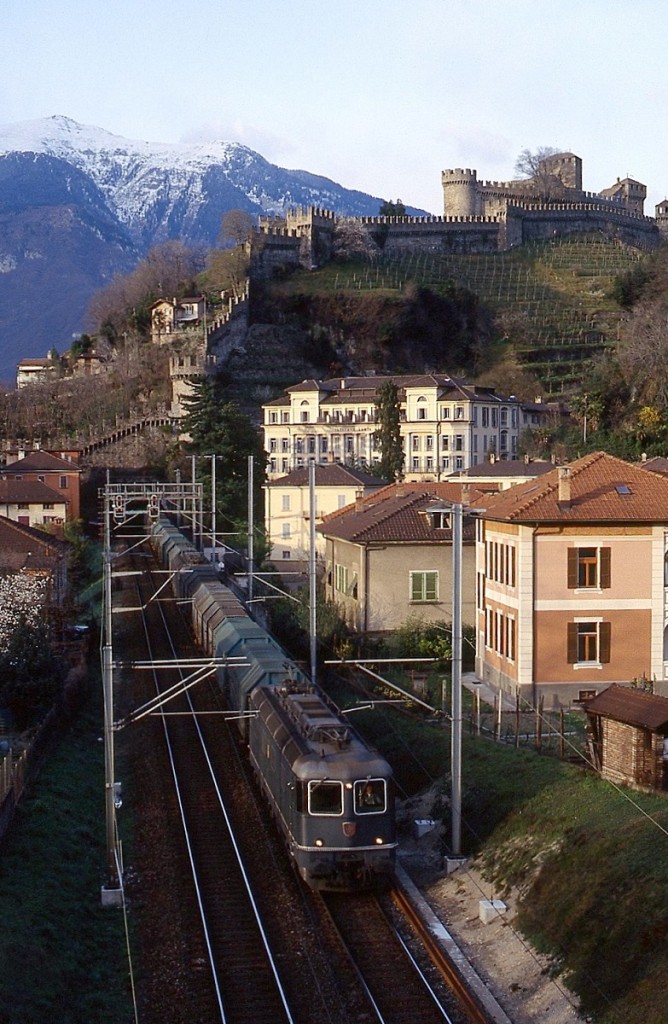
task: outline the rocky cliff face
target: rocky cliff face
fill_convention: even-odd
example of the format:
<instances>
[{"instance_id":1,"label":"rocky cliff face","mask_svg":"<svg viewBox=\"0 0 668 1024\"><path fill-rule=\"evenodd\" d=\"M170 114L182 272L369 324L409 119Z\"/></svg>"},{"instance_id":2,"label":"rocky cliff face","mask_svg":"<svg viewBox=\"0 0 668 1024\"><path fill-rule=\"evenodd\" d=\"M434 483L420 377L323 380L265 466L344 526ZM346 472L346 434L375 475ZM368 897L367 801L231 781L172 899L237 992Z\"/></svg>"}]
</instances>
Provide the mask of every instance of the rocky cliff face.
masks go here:
<instances>
[{"instance_id":1,"label":"rocky cliff face","mask_svg":"<svg viewBox=\"0 0 668 1024\"><path fill-rule=\"evenodd\" d=\"M192 146L149 143L123 139L97 128L84 126L62 116L0 127L0 380L14 379L16 361L25 356L44 356L53 345L61 351L69 347L72 333L86 329L84 313L91 295L118 273L126 273L153 245L176 237L190 246L214 246L224 213L239 208L253 214L282 212L291 205L322 206L345 215L372 215L378 212L381 199L345 188L324 177L277 167L249 148L235 143L221 142Z\"/></svg>"}]
</instances>

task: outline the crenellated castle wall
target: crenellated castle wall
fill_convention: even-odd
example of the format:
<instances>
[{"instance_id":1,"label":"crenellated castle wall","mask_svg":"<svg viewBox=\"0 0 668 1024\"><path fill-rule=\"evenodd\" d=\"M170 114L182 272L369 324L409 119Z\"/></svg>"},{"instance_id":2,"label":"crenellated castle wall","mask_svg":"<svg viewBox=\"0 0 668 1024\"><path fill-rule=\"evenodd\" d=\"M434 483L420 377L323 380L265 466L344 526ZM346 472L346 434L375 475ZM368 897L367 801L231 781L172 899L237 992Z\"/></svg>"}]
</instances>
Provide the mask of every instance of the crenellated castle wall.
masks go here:
<instances>
[{"instance_id":1,"label":"crenellated castle wall","mask_svg":"<svg viewBox=\"0 0 668 1024\"><path fill-rule=\"evenodd\" d=\"M501 251L528 241L596 231L645 249L654 249L668 232L668 201L657 208L657 219L643 215L646 186L626 177L598 194L582 191L582 160L573 153L548 155L540 164L535 178L504 182L478 180L475 168L444 169L441 175L444 198L443 217L362 217L353 219L379 252L482 253ZM267 278L282 269L299 266L313 268L329 261L333 250L333 236L340 219L332 211L316 207L295 207L280 217L261 216L253 248L253 274Z\"/></svg>"}]
</instances>

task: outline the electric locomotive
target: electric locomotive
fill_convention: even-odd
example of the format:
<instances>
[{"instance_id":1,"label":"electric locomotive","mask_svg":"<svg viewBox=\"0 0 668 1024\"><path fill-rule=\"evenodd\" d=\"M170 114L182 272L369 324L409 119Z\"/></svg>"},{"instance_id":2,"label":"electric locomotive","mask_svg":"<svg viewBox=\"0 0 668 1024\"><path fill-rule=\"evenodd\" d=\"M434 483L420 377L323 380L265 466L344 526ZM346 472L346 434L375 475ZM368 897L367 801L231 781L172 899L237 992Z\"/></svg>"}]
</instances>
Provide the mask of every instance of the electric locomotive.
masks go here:
<instances>
[{"instance_id":1,"label":"electric locomotive","mask_svg":"<svg viewBox=\"0 0 668 1024\"><path fill-rule=\"evenodd\" d=\"M174 574L175 592L190 603L194 635L202 647L213 657L235 659L217 670L217 679L231 708L239 712L238 727L248 747L251 765L299 874L313 888L350 890L384 884L394 873L396 842L392 771L384 759L368 747L322 691L313 686L297 666L289 660L275 640L249 614L195 547L170 523L162 518L153 528L153 545Z\"/></svg>"}]
</instances>

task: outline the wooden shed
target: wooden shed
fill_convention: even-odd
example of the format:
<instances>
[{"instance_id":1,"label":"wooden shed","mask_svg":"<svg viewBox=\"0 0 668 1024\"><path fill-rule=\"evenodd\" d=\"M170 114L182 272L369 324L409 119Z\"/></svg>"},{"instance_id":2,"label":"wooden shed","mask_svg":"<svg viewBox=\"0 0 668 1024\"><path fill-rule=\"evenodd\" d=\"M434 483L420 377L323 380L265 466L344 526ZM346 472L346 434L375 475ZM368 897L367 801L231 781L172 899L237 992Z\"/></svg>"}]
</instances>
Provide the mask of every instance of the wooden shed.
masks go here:
<instances>
[{"instance_id":1,"label":"wooden shed","mask_svg":"<svg viewBox=\"0 0 668 1024\"><path fill-rule=\"evenodd\" d=\"M668 698L659 696L637 689L614 684L585 703L593 760L602 777L612 781L644 789L668 790Z\"/></svg>"}]
</instances>

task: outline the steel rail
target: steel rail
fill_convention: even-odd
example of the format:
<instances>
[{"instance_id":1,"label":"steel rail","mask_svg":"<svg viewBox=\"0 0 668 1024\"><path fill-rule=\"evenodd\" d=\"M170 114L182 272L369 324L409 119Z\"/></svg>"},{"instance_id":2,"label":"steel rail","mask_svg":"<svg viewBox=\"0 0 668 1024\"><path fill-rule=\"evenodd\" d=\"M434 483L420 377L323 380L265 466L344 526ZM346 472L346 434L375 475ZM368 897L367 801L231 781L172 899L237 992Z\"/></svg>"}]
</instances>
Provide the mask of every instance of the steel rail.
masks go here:
<instances>
[{"instance_id":1,"label":"steel rail","mask_svg":"<svg viewBox=\"0 0 668 1024\"><path fill-rule=\"evenodd\" d=\"M189 693L184 692L216 795L217 800L226 825L248 898L267 959L288 1024L294 1024L293 1019L261 916L257 905L224 799L218 784L198 718ZM216 991L223 1014L222 999L215 971L205 912L196 875L196 869L179 789L178 780L170 749L170 759L182 817L182 823L192 870L197 892L197 898L205 934ZM177 654L163 609L158 603L157 608L162 621L166 637L176 660ZM168 730L167 715L161 711L164 730ZM151 651L150 639L147 635L147 648ZM184 676L179 664L177 670L180 676ZM154 676L157 686L157 672ZM143 614L142 619L146 628Z\"/></svg>"}]
</instances>

